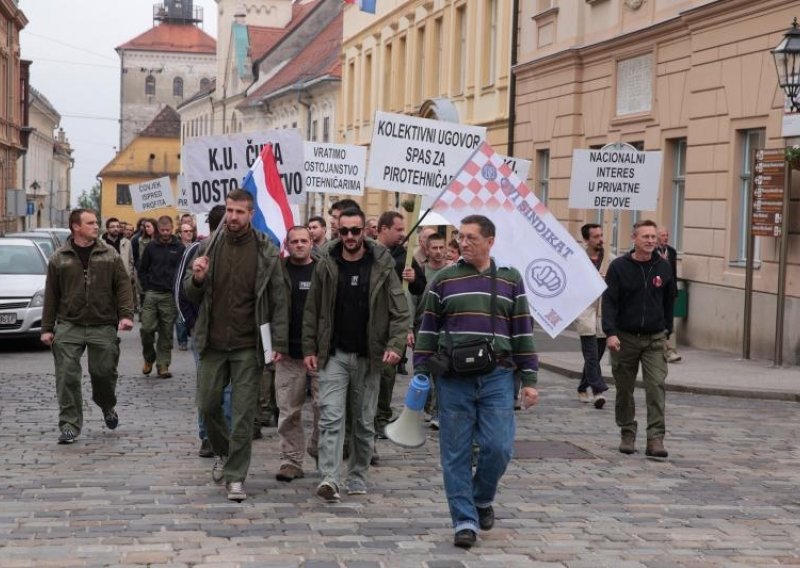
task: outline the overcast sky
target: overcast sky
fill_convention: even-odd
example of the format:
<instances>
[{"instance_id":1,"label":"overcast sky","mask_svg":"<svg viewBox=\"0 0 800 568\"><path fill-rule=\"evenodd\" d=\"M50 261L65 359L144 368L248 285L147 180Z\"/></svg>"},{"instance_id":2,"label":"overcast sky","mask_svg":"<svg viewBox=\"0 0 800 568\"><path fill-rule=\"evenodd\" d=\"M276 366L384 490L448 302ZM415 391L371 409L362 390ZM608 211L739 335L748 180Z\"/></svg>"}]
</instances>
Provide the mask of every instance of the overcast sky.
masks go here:
<instances>
[{"instance_id":1,"label":"overcast sky","mask_svg":"<svg viewBox=\"0 0 800 568\"><path fill-rule=\"evenodd\" d=\"M31 60L31 85L41 92L62 116L61 124L72 146L75 166L72 172L72 200L74 204L78 196L93 185L100 170L114 157L119 141L120 93L120 61L115 48L151 28L155 0L21 0L19 4L30 23L21 31L21 58ZM214 0L194 0L194 4L204 9L203 29L212 37L216 37L216 5Z\"/></svg>"}]
</instances>

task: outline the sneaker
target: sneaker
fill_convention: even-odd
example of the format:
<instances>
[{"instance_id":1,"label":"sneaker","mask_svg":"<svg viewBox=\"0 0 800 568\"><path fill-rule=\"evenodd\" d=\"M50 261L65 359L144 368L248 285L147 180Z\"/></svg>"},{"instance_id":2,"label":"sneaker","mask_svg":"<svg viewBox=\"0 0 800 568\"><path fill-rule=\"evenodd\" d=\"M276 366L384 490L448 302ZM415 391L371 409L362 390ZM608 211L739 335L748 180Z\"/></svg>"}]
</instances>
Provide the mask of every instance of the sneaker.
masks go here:
<instances>
[{"instance_id":1,"label":"sneaker","mask_svg":"<svg viewBox=\"0 0 800 568\"><path fill-rule=\"evenodd\" d=\"M578 391L578 398L581 403L588 403L592 402L592 395L585 391L583 392Z\"/></svg>"},{"instance_id":2,"label":"sneaker","mask_svg":"<svg viewBox=\"0 0 800 568\"><path fill-rule=\"evenodd\" d=\"M243 482L237 482L230 482L226 484L227 496L228 500L239 502L244 501L247 497L246 493L243 488Z\"/></svg>"},{"instance_id":3,"label":"sneaker","mask_svg":"<svg viewBox=\"0 0 800 568\"><path fill-rule=\"evenodd\" d=\"M646 450L645 455L650 458L653 458L662 460L668 458L668 453L663 444L663 438L653 438L647 440Z\"/></svg>"},{"instance_id":4,"label":"sneaker","mask_svg":"<svg viewBox=\"0 0 800 568\"><path fill-rule=\"evenodd\" d=\"M481 529L487 531L493 528L495 521L495 516L494 511L491 505L487 507L477 507L477 511L479 520L479 525Z\"/></svg>"},{"instance_id":5,"label":"sneaker","mask_svg":"<svg viewBox=\"0 0 800 568\"><path fill-rule=\"evenodd\" d=\"M430 424L430 428L434 430L439 430L440 426L438 414L433 414L431 417Z\"/></svg>"},{"instance_id":6,"label":"sneaker","mask_svg":"<svg viewBox=\"0 0 800 568\"><path fill-rule=\"evenodd\" d=\"M666 361L669 363L673 363L678 362L682 360L682 357L676 350L672 349L667 353L666 357Z\"/></svg>"},{"instance_id":7,"label":"sneaker","mask_svg":"<svg viewBox=\"0 0 800 568\"><path fill-rule=\"evenodd\" d=\"M114 408L113 407L109 409L103 410L103 417L106 425L110 430L114 430L118 425L119 421L118 416Z\"/></svg>"},{"instance_id":8,"label":"sneaker","mask_svg":"<svg viewBox=\"0 0 800 568\"><path fill-rule=\"evenodd\" d=\"M77 434L71 427L67 426L62 428L58 440L58 444L69 444L74 443L77 437Z\"/></svg>"},{"instance_id":9,"label":"sneaker","mask_svg":"<svg viewBox=\"0 0 800 568\"><path fill-rule=\"evenodd\" d=\"M386 434L386 428L387 424L381 424L376 428L376 432L375 437L379 439L388 439L387 435Z\"/></svg>"},{"instance_id":10,"label":"sneaker","mask_svg":"<svg viewBox=\"0 0 800 568\"><path fill-rule=\"evenodd\" d=\"M367 493L367 489L366 485L364 481L358 478L351 478L346 483L346 493L349 495L364 495Z\"/></svg>"},{"instance_id":11,"label":"sneaker","mask_svg":"<svg viewBox=\"0 0 800 568\"><path fill-rule=\"evenodd\" d=\"M188 349L188 345L185 343L179 343L178 348L181 351L187 351Z\"/></svg>"},{"instance_id":12,"label":"sneaker","mask_svg":"<svg viewBox=\"0 0 800 568\"><path fill-rule=\"evenodd\" d=\"M597 409L601 409L604 407L606 400L603 394L599 394L594 397L594 407Z\"/></svg>"},{"instance_id":13,"label":"sneaker","mask_svg":"<svg viewBox=\"0 0 800 568\"><path fill-rule=\"evenodd\" d=\"M279 469L275 476L278 481L290 482L295 479L299 479L304 477L304 473L302 469L292 464L282 464Z\"/></svg>"},{"instance_id":14,"label":"sneaker","mask_svg":"<svg viewBox=\"0 0 800 568\"><path fill-rule=\"evenodd\" d=\"M210 443L210 440L206 438L201 441L201 445L198 451L198 456L204 458L210 458L214 457L214 453Z\"/></svg>"},{"instance_id":15,"label":"sneaker","mask_svg":"<svg viewBox=\"0 0 800 568\"><path fill-rule=\"evenodd\" d=\"M630 433L623 433L621 436L621 442L619 446L619 451L624 454L633 454L635 451L635 435Z\"/></svg>"},{"instance_id":16,"label":"sneaker","mask_svg":"<svg viewBox=\"0 0 800 568\"><path fill-rule=\"evenodd\" d=\"M331 503L335 503L341 501L340 495L338 489L334 483L323 481L318 485L316 493L318 496L327 502Z\"/></svg>"},{"instance_id":17,"label":"sneaker","mask_svg":"<svg viewBox=\"0 0 800 568\"><path fill-rule=\"evenodd\" d=\"M142 373L145 375L149 375L152 371L153 367L153 363L145 361L143 366Z\"/></svg>"},{"instance_id":18,"label":"sneaker","mask_svg":"<svg viewBox=\"0 0 800 568\"><path fill-rule=\"evenodd\" d=\"M161 366L162 365L157 365L157 376L160 378L170 378L173 376L171 372L170 373L169 368L167 365Z\"/></svg>"},{"instance_id":19,"label":"sneaker","mask_svg":"<svg viewBox=\"0 0 800 568\"><path fill-rule=\"evenodd\" d=\"M468 529L463 529L455 533L454 540L454 545L459 548L470 549L476 542L477 536L474 530Z\"/></svg>"},{"instance_id":20,"label":"sneaker","mask_svg":"<svg viewBox=\"0 0 800 568\"><path fill-rule=\"evenodd\" d=\"M227 460L227 456L215 456L215 461L212 467L212 471L211 473L213 481L218 484L222 482L224 477L224 468Z\"/></svg>"}]
</instances>

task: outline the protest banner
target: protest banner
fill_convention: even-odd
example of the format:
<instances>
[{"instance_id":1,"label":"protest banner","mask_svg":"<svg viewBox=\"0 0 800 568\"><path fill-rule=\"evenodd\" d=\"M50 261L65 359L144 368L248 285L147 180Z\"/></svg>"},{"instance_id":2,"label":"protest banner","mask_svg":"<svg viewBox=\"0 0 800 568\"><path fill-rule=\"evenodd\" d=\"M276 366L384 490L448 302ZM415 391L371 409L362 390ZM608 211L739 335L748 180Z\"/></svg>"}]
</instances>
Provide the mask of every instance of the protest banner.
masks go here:
<instances>
[{"instance_id":1,"label":"protest banner","mask_svg":"<svg viewBox=\"0 0 800 568\"><path fill-rule=\"evenodd\" d=\"M164 177L129 186L132 205L135 211L138 213L146 212L161 208L174 206L174 197L169 176Z\"/></svg>"},{"instance_id":2,"label":"protest banner","mask_svg":"<svg viewBox=\"0 0 800 568\"><path fill-rule=\"evenodd\" d=\"M184 180L178 199L178 208L194 212L207 212L215 205L224 203L225 197L231 190L240 188L244 177L258 158L264 145L271 142L282 182L290 202L298 203L305 200L303 189L303 140L296 130L274 130L239 134L189 138L184 144L181 152Z\"/></svg>"},{"instance_id":3,"label":"protest banner","mask_svg":"<svg viewBox=\"0 0 800 568\"><path fill-rule=\"evenodd\" d=\"M366 183L369 187L391 191L435 196L447 185L463 163L485 139L486 128L467 126L456 123L421 118L378 111L375 117L372 139L370 146Z\"/></svg>"},{"instance_id":4,"label":"protest banner","mask_svg":"<svg viewBox=\"0 0 800 568\"><path fill-rule=\"evenodd\" d=\"M518 269L524 279L527 297L533 317L551 337L557 336L592 302L604 291L605 283L579 244L526 185L488 144L483 143L434 202L432 210L457 227L465 216L475 213L485 215L493 221L497 229L492 254L500 263L507 263Z\"/></svg>"},{"instance_id":5,"label":"protest banner","mask_svg":"<svg viewBox=\"0 0 800 568\"><path fill-rule=\"evenodd\" d=\"M569 201L569 207L575 209L603 209L653 211L657 209L657 202L661 179L662 151L650 151L642 152L627 144L612 144L599 149L577 149L573 151L572 168Z\"/></svg>"},{"instance_id":6,"label":"protest banner","mask_svg":"<svg viewBox=\"0 0 800 568\"><path fill-rule=\"evenodd\" d=\"M304 187L306 192L325 192L349 196L363 196L367 148L363 146L320 143L306 141L304 145Z\"/></svg>"}]
</instances>

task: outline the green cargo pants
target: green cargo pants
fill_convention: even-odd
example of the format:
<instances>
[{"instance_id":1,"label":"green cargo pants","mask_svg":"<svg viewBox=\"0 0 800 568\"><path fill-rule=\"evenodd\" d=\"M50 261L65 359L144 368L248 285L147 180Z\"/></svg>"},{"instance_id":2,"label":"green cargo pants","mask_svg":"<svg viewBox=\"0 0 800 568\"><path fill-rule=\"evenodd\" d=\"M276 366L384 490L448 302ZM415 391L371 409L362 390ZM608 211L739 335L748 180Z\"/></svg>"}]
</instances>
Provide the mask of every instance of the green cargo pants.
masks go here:
<instances>
[{"instance_id":1,"label":"green cargo pants","mask_svg":"<svg viewBox=\"0 0 800 568\"><path fill-rule=\"evenodd\" d=\"M251 458L253 427L263 367L259 359L256 347L227 351L223 351L207 348L201 356L198 373L198 408L205 422L207 433L215 455L228 456L224 471L224 478L226 482L244 481L247 475ZM230 382L232 388L231 393L232 421L230 433L225 422L222 409L223 391Z\"/></svg>"},{"instance_id":2,"label":"green cargo pants","mask_svg":"<svg viewBox=\"0 0 800 568\"><path fill-rule=\"evenodd\" d=\"M174 327L177 316L177 310L172 292L147 291L142 309L140 334L142 343L144 361L151 363L155 362L159 366L168 367L171 361ZM156 331L158 335L156 344Z\"/></svg>"},{"instance_id":3,"label":"green cargo pants","mask_svg":"<svg viewBox=\"0 0 800 568\"><path fill-rule=\"evenodd\" d=\"M397 370L397 365L393 365L383 364L380 371L380 378L377 408L375 416L375 427L376 433L392 422L393 412L391 405Z\"/></svg>"},{"instance_id":4,"label":"green cargo pants","mask_svg":"<svg viewBox=\"0 0 800 568\"><path fill-rule=\"evenodd\" d=\"M612 372L616 385L616 405L615 410L616 422L622 434L631 433L635 436L637 431L637 423L635 417L634 387L640 361L641 362L647 412L647 439L663 438L665 434L665 385L668 369L664 356L666 337L664 332L646 335L641 335L619 332L620 348L619 352L611 351Z\"/></svg>"},{"instance_id":5,"label":"green cargo pants","mask_svg":"<svg viewBox=\"0 0 800 568\"><path fill-rule=\"evenodd\" d=\"M83 422L81 382L82 377L81 358L84 351L88 348L88 367L92 388L92 399L103 410L116 407L115 390L118 376L117 369L119 358L119 339L114 325L83 326L67 322L59 322L55 328L52 349L55 365L56 388L59 405L59 429L69 426L77 433L81 433Z\"/></svg>"}]
</instances>

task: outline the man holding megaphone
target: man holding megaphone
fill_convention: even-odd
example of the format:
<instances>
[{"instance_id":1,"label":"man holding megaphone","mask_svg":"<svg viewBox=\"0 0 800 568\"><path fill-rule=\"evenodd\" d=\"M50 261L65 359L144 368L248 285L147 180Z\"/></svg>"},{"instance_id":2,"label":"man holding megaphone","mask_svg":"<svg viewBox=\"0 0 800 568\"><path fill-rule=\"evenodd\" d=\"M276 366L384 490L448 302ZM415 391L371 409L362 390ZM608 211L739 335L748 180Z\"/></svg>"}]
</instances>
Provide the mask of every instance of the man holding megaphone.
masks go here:
<instances>
[{"instance_id":1,"label":"man holding megaphone","mask_svg":"<svg viewBox=\"0 0 800 568\"><path fill-rule=\"evenodd\" d=\"M489 530L494 526L493 502L499 482L511 458L515 431L514 404L514 371L518 371L522 378L522 404L525 409L537 404L539 396L536 388L538 365L532 334L532 325L522 277L516 269L496 262L490 255L495 237L495 224L483 215L471 215L462 219L458 237L462 256L455 264L438 273L425 299L425 309L417 341L414 360L415 372L424 375L434 374L440 421L440 453L444 484L455 533L454 546L469 548L476 542L478 529ZM473 440L480 448L474 473L472 466Z\"/></svg>"}]
</instances>

